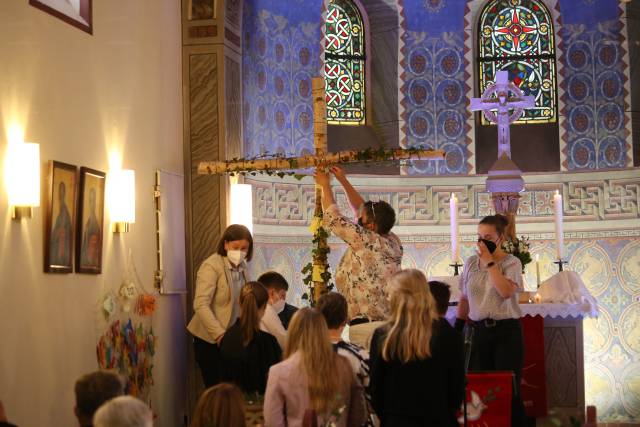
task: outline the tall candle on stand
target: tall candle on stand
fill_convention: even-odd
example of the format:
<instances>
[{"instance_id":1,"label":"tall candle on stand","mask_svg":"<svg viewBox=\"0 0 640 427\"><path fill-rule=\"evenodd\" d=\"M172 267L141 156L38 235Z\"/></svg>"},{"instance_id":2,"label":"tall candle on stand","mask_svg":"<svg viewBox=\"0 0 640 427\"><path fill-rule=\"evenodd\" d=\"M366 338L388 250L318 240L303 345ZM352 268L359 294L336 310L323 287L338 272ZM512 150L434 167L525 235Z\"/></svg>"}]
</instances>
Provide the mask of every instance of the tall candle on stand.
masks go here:
<instances>
[{"instance_id":1,"label":"tall candle on stand","mask_svg":"<svg viewBox=\"0 0 640 427\"><path fill-rule=\"evenodd\" d=\"M451 235L451 255L453 264L457 264L459 260L459 251L458 238L459 234L458 211L458 200L454 193L451 193L450 204L450 213Z\"/></svg>"},{"instance_id":2,"label":"tall candle on stand","mask_svg":"<svg viewBox=\"0 0 640 427\"><path fill-rule=\"evenodd\" d=\"M540 271L539 258L539 254L537 254L536 257L536 273L537 287L539 288L541 282L540 279Z\"/></svg>"},{"instance_id":3,"label":"tall candle on stand","mask_svg":"<svg viewBox=\"0 0 640 427\"><path fill-rule=\"evenodd\" d=\"M557 189L554 198L554 214L555 226L556 248L556 252L558 260L562 260L564 253L564 246L563 223L563 207L562 198Z\"/></svg>"}]
</instances>

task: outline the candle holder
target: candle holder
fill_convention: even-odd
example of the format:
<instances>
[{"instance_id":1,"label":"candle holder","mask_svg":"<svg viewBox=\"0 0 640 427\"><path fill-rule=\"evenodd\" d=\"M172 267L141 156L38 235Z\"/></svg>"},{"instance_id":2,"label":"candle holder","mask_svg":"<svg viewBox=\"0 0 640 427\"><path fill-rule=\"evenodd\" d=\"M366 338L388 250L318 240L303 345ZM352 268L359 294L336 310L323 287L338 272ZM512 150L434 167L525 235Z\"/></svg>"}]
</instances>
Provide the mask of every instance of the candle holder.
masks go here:
<instances>
[{"instance_id":1,"label":"candle holder","mask_svg":"<svg viewBox=\"0 0 640 427\"><path fill-rule=\"evenodd\" d=\"M449 265L454 268L454 276L458 276L459 274L459 268L463 266L463 264L459 264L457 261L456 263L452 264Z\"/></svg>"},{"instance_id":2,"label":"candle holder","mask_svg":"<svg viewBox=\"0 0 640 427\"><path fill-rule=\"evenodd\" d=\"M563 270L563 265L568 264L568 262L564 261L560 259L556 261L553 263L558 265L559 272L562 272Z\"/></svg>"}]
</instances>

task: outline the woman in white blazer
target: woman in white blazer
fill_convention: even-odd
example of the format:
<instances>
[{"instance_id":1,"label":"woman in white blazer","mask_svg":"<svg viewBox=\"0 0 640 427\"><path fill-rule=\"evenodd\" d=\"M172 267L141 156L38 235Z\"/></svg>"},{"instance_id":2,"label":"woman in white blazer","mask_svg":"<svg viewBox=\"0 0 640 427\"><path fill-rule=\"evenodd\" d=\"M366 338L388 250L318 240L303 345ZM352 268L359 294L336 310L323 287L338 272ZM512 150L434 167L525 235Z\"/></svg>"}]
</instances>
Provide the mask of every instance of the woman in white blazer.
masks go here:
<instances>
[{"instance_id":1,"label":"woman in white blazer","mask_svg":"<svg viewBox=\"0 0 640 427\"><path fill-rule=\"evenodd\" d=\"M253 241L251 233L245 226L234 224L227 227L219 241L216 252L205 260L201 265L197 274L194 299L193 304L194 314L187 328L194 338L194 349L196 361L200 368L205 386L210 387L220 382L220 355L219 344L226 330L235 323L239 315L239 298L241 289L247 281L246 272L246 262L251 260L253 252Z\"/></svg>"}]
</instances>

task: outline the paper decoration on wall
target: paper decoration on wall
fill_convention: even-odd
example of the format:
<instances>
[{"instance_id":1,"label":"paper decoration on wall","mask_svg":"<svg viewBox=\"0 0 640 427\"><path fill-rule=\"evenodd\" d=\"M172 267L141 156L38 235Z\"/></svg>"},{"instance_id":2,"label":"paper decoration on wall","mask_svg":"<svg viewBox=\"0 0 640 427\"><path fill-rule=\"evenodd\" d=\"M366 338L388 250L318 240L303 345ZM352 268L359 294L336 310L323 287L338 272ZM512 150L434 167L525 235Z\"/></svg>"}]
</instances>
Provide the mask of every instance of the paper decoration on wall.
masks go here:
<instances>
[{"instance_id":1,"label":"paper decoration on wall","mask_svg":"<svg viewBox=\"0 0 640 427\"><path fill-rule=\"evenodd\" d=\"M138 296L134 312L140 316L148 316L152 314L155 310L156 306L156 300L154 296L149 294L142 294Z\"/></svg>"},{"instance_id":2,"label":"paper decoration on wall","mask_svg":"<svg viewBox=\"0 0 640 427\"><path fill-rule=\"evenodd\" d=\"M115 311L117 306L117 302L115 297L113 293L109 292L102 298L101 305L101 310L105 320L109 320Z\"/></svg>"},{"instance_id":3,"label":"paper decoration on wall","mask_svg":"<svg viewBox=\"0 0 640 427\"><path fill-rule=\"evenodd\" d=\"M129 249L128 254L125 275L119 290L119 294L122 311L126 313L130 313L133 304L135 314L142 316L149 316L154 312L156 300L154 296L145 289L137 273L131 249Z\"/></svg>"},{"instance_id":4,"label":"paper decoration on wall","mask_svg":"<svg viewBox=\"0 0 640 427\"><path fill-rule=\"evenodd\" d=\"M122 310L126 313L130 313L132 303L137 293L135 283L129 280L125 280L121 285L118 293L121 301L122 306Z\"/></svg>"},{"instance_id":5,"label":"paper decoration on wall","mask_svg":"<svg viewBox=\"0 0 640 427\"><path fill-rule=\"evenodd\" d=\"M145 328L141 322L134 327L132 320L128 320L122 323L118 320L112 323L109 328L100 338L96 349L97 359L101 369L115 369L126 378L126 393L134 396L145 397L153 383L153 357L155 353L156 336L154 335L152 327Z\"/></svg>"}]
</instances>

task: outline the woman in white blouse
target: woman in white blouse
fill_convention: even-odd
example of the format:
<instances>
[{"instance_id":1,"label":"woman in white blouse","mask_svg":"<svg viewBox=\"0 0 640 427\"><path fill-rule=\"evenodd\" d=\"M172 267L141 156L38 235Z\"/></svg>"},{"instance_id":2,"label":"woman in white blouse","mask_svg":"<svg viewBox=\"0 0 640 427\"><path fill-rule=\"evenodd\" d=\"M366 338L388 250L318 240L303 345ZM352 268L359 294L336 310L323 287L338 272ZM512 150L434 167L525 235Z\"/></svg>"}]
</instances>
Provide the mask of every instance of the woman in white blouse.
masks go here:
<instances>
[{"instance_id":1,"label":"woman in white blouse","mask_svg":"<svg viewBox=\"0 0 640 427\"><path fill-rule=\"evenodd\" d=\"M220 380L220 353L219 344L227 329L235 323L239 316L239 298L241 289L247 281L245 271L247 266L246 262L251 260L253 252L253 240L250 231L243 225L233 224L226 228L218 244L216 252L202 263L197 274L194 299L193 304L194 314L187 328L194 338L194 350L196 361L200 367L204 383L207 388L217 384Z\"/></svg>"},{"instance_id":2,"label":"woman in white blouse","mask_svg":"<svg viewBox=\"0 0 640 427\"><path fill-rule=\"evenodd\" d=\"M522 266L518 258L503 251L502 244L506 239L505 231L508 225L508 218L499 214L483 218L478 225L477 255L471 256L466 260L461 280L461 313L467 312L474 331L470 364L470 369L476 371L512 371L515 375L515 385L512 403L512 426L519 426L524 424L524 408L520 394L520 384L524 355L524 347L517 293L523 291Z\"/></svg>"}]
</instances>

